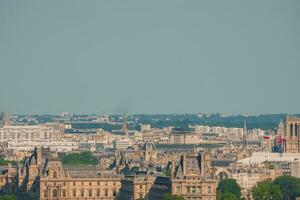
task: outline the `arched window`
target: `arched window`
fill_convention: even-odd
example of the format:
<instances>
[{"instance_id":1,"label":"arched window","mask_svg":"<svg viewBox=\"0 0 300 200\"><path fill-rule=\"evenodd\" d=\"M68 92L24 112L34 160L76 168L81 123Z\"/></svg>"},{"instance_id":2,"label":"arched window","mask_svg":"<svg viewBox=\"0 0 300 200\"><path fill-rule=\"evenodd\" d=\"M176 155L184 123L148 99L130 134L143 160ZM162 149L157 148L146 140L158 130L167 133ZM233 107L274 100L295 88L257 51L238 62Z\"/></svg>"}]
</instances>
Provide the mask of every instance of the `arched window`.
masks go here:
<instances>
[{"instance_id":1,"label":"arched window","mask_svg":"<svg viewBox=\"0 0 300 200\"><path fill-rule=\"evenodd\" d=\"M295 123L295 136L298 136L298 128L299 128L297 123L296 125Z\"/></svg>"},{"instance_id":2,"label":"arched window","mask_svg":"<svg viewBox=\"0 0 300 200\"><path fill-rule=\"evenodd\" d=\"M52 197L58 197L58 193L57 189L53 189L52 193Z\"/></svg>"},{"instance_id":3,"label":"arched window","mask_svg":"<svg viewBox=\"0 0 300 200\"><path fill-rule=\"evenodd\" d=\"M293 124L290 124L290 137L293 137Z\"/></svg>"},{"instance_id":4,"label":"arched window","mask_svg":"<svg viewBox=\"0 0 300 200\"><path fill-rule=\"evenodd\" d=\"M55 170L53 173L53 178L57 178L57 172Z\"/></svg>"}]
</instances>

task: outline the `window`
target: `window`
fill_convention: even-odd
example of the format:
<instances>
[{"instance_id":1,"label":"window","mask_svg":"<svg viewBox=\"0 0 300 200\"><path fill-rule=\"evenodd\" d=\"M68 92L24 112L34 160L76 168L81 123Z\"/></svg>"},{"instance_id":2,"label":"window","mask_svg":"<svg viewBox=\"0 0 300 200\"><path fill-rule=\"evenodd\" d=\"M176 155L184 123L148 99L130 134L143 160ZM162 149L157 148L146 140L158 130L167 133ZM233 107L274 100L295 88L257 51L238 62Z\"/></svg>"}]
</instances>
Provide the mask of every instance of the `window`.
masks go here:
<instances>
[{"instance_id":1,"label":"window","mask_svg":"<svg viewBox=\"0 0 300 200\"><path fill-rule=\"evenodd\" d=\"M117 193L114 189L113 193L113 197L116 197Z\"/></svg>"},{"instance_id":2,"label":"window","mask_svg":"<svg viewBox=\"0 0 300 200\"><path fill-rule=\"evenodd\" d=\"M89 197L92 197L92 190L89 190Z\"/></svg>"},{"instance_id":3,"label":"window","mask_svg":"<svg viewBox=\"0 0 300 200\"><path fill-rule=\"evenodd\" d=\"M211 186L208 186L208 189L207 191L210 195L211 191Z\"/></svg>"},{"instance_id":4,"label":"window","mask_svg":"<svg viewBox=\"0 0 300 200\"><path fill-rule=\"evenodd\" d=\"M140 189L143 189L143 185L140 185Z\"/></svg>"},{"instance_id":5,"label":"window","mask_svg":"<svg viewBox=\"0 0 300 200\"><path fill-rule=\"evenodd\" d=\"M76 190L73 190L73 197L76 197Z\"/></svg>"},{"instance_id":6,"label":"window","mask_svg":"<svg viewBox=\"0 0 300 200\"><path fill-rule=\"evenodd\" d=\"M49 196L47 195L47 191L44 191L44 197L45 197Z\"/></svg>"},{"instance_id":7,"label":"window","mask_svg":"<svg viewBox=\"0 0 300 200\"><path fill-rule=\"evenodd\" d=\"M180 194L181 192L181 187L179 186L176 187L176 192Z\"/></svg>"},{"instance_id":8,"label":"window","mask_svg":"<svg viewBox=\"0 0 300 200\"><path fill-rule=\"evenodd\" d=\"M97 197L100 197L100 190L97 190Z\"/></svg>"},{"instance_id":9,"label":"window","mask_svg":"<svg viewBox=\"0 0 300 200\"><path fill-rule=\"evenodd\" d=\"M187 186L187 193L191 193L191 187L189 186Z\"/></svg>"},{"instance_id":10,"label":"window","mask_svg":"<svg viewBox=\"0 0 300 200\"><path fill-rule=\"evenodd\" d=\"M77 185L76 184L76 182L73 182L73 186Z\"/></svg>"},{"instance_id":11,"label":"window","mask_svg":"<svg viewBox=\"0 0 300 200\"><path fill-rule=\"evenodd\" d=\"M202 193L202 189L199 185L198 187L198 193L201 194Z\"/></svg>"},{"instance_id":12,"label":"window","mask_svg":"<svg viewBox=\"0 0 300 200\"><path fill-rule=\"evenodd\" d=\"M63 190L62 193L63 197L66 197L66 190Z\"/></svg>"},{"instance_id":13,"label":"window","mask_svg":"<svg viewBox=\"0 0 300 200\"><path fill-rule=\"evenodd\" d=\"M84 190L81 190L81 197L84 197Z\"/></svg>"},{"instance_id":14,"label":"window","mask_svg":"<svg viewBox=\"0 0 300 200\"><path fill-rule=\"evenodd\" d=\"M57 189L53 189L52 193L52 197L58 197L58 194Z\"/></svg>"},{"instance_id":15,"label":"window","mask_svg":"<svg viewBox=\"0 0 300 200\"><path fill-rule=\"evenodd\" d=\"M57 178L57 172L55 170L53 173L53 178Z\"/></svg>"},{"instance_id":16,"label":"window","mask_svg":"<svg viewBox=\"0 0 300 200\"><path fill-rule=\"evenodd\" d=\"M90 187L92 184L92 182L89 182Z\"/></svg>"},{"instance_id":17,"label":"window","mask_svg":"<svg viewBox=\"0 0 300 200\"><path fill-rule=\"evenodd\" d=\"M290 135L292 138L293 134L293 124L290 124Z\"/></svg>"},{"instance_id":18,"label":"window","mask_svg":"<svg viewBox=\"0 0 300 200\"><path fill-rule=\"evenodd\" d=\"M105 197L108 197L108 190L105 190Z\"/></svg>"},{"instance_id":19,"label":"window","mask_svg":"<svg viewBox=\"0 0 300 200\"><path fill-rule=\"evenodd\" d=\"M192 193L196 193L196 186L193 186L192 189Z\"/></svg>"}]
</instances>

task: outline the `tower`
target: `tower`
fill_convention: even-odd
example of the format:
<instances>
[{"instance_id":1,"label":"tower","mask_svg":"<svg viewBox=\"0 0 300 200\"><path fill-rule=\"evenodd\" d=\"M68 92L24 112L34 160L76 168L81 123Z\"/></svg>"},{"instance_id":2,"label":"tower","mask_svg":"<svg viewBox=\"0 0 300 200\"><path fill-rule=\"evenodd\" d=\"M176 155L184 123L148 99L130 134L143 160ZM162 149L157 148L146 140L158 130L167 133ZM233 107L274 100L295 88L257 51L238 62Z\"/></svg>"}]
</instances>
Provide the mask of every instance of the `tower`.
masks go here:
<instances>
[{"instance_id":1,"label":"tower","mask_svg":"<svg viewBox=\"0 0 300 200\"><path fill-rule=\"evenodd\" d=\"M8 113L4 112L1 112L0 119L0 126L9 126L10 124L9 116Z\"/></svg>"},{"instance_id":2,"label":"tower","mask_svg":"<svg viewBox=\"0 0 300 200\"><path fill-rule=\"evenodd\" d=\"M244 120L244 124L243 135L243 149L246 149L247 147L247 131L246 124L246 120Z\"/></svg>"},{"instance_id":3,"label":"tower","mask_svg":"<svg viewBox=\"0 0 300 200\"><path fill-rule=\"evenodd\" d=\"M296 117L288 116L285 120L283 125L284 133L283 140L284 152L289 153L299 153L300 151L300 118Z\"/></svg>"}]
</instances>

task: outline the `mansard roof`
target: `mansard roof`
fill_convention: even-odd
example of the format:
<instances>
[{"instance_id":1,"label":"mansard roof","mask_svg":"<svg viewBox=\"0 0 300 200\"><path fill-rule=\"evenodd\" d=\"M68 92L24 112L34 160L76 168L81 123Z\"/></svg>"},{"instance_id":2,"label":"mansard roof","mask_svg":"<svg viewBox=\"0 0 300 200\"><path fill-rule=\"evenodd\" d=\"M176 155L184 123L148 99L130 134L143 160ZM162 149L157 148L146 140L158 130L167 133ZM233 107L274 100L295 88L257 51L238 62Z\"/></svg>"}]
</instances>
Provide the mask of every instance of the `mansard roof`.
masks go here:
<instances>
[{"instance_id":1,"label":"mansard roof","mask_svg":"<svg viewBox=\"0 0 300 200\"><path fill-rule=\"evenodd\" d=\"M188 174L195 174L200 175L201 173L201 155L196 155L198 156L192 155L184 155L186 156L182 156L178 165L175 172L175 177L178 178L183 178Z\"/></svg>"},{"instance_id":2,"label":"mansard roof","mask_svg":"<svg viewBox=\"0 0 300 200\"><path fill-rule=\"evenodd\" d=\"M98 166L90 165L64 165L63 167L66 173L70 175L72 177L94 177L101 176L100 170Z\"/></svg>"}]
</instances>

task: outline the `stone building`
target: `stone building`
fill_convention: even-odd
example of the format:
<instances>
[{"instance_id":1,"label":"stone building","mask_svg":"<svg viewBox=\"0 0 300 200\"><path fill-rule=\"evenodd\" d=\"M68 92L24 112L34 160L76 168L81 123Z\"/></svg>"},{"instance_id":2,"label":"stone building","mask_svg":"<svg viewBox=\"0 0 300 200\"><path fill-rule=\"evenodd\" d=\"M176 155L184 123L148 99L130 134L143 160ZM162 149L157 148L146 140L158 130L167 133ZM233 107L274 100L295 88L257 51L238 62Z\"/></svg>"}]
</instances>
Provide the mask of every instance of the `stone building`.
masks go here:
<instances>
[{"instance_id":1,"label":"stone building","mask_svg":"<svg viewBox=\"0 0 300 200\"><path fill-rule=\"evenodd\" d=\"M285 120L283 124L283 130L284 134L283 138L284 152L289 153L299 153L300 151L300 118L296 117L292 117L288 116Z\"/></svg>"},{"instance_id":2,"label":"stone building","mask_svg":"<svg viewBox=\"0 0 300 200\"><path fill-rule=\"evenodd\" d=\"M188 200L216 200L216 192L217 182L214 176L211 164L211 154L206 152L201 154L190 154L181 156L180 162L176 168L172 165L171 176L171 189L172 195L176 195L181 196Z\"/></svg>"},{"instance_id":3,"label":"stone building","mask_svg":"<svg viewBox=\"0 0 300 200\"><path fill-rule=\"evenodd\" d=\"M49 149L37 148L31 157L27 158L24 162L24 166L18 169L17 181L18 187L17 195L22 197L22 199L34 200L35 199L45 200L58 199L70 199L74 200L78 199L109 200L117 199L119 195L119 191L121 186L121 176L119 175L108 172L102 171L96 166L64 166L59 159L50 155Z\"/></svg>"},{"instance_id":4,"label":"stone building","mask_svg":"<svg viewBox=\"0 0 300 200\"><path fill-rule=\"evenodd\" d=\"M149 192L153 184L153 182L155 179L153 176L149 175L148 176L144 175L128 175L124 177L121 182L122 183L121 192L121 199L124 200L134 200L141 199L150 200L149 196Z\"/></svg>"},{"instance_id":5,"label":"stone building","mask_svg":"<svg viewBox=\"0 0 300 200\"><path fill-rule=\"evenodd\" d=\"M14 192L15 188L14 187L14 180L16 173L16 169L10 164L6 165L8 166L0 166L0 194L5 194Z\"/></svg>"},{"instance_id":6,"label":"stone building","mask_svg":"<svg viewBox=\"0 0 300 200\"><path fill-rule=\"evenodd\" d=\"M48 125L37 125L7 126L0 127L0 143L7 142L40 142L60 140L62 136L62 131L55 125L50 124Z\"/></svg>"}]
</instances>

